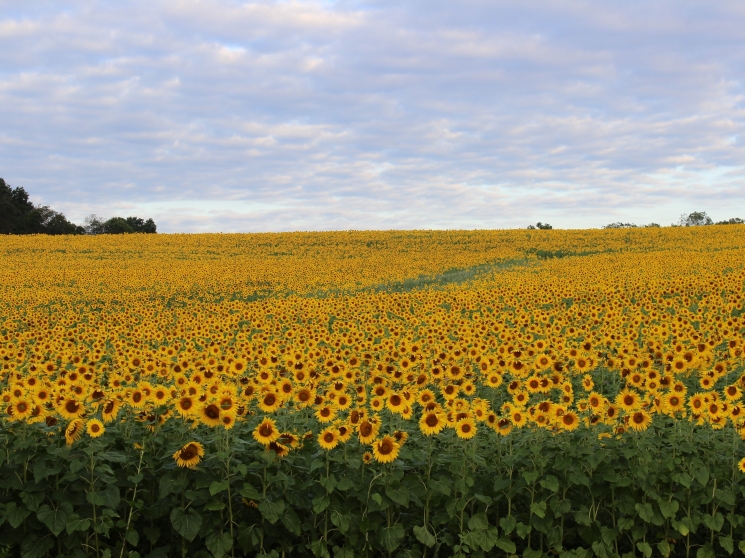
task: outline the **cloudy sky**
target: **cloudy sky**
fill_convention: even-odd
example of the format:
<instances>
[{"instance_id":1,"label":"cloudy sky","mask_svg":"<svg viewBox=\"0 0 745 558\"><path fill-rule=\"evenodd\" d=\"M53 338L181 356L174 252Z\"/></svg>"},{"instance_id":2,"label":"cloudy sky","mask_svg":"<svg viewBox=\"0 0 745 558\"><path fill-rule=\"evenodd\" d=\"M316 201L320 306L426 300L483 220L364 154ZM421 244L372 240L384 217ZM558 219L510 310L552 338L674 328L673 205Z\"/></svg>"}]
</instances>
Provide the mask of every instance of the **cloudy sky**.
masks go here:
<instances>
[{"instance_id":1,"label":"cloudy sky","mask_svg":"<svg viewBox=\"0 0 745 558\"><path fill-rule=\"evenodd\" d=\"M13 186L25 186L35 202L49 204L80 224L87 214L153 217L162 232L449 228L514 228L541 221L563 228L596 227L615 221L672 223L683 213L703 209L716 220L745 214L745 2L629 1L377 1L241 2L225 0L0 1L0 176Z\"/></svg>"}]
</instances>

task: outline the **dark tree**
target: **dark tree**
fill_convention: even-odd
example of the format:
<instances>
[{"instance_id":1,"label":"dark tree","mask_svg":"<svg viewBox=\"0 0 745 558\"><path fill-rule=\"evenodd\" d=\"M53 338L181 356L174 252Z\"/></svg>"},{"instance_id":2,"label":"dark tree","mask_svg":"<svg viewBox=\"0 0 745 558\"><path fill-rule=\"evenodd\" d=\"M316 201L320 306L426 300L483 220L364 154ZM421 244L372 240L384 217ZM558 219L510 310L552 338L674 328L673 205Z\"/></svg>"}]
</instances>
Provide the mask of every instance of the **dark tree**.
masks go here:
<instances>
[{"instance_id":1,"label":"dark tree","mask_svg":"<svg viewBox=\"0 0 745 558\"><path fill-rule=\"evenodd\" d=\"M704 226L713 224L712 219L708 216L706 212L696 211L687 215L685 214L681 215L678 225L687 227L694 226Z\"/></svg>"},{"instance_id":2,"label":"dark tree","mask_svg":"<svg viewBox=\"0 0 745 558\"><path fill-rule=\"evenodd\" d=\"M35 207L29 199L29 194L21 187L12 188L0 177L0 233L5 234L82 234L85 230L68 221L62 213L57 212L46 206Z\"/></svg>"}]
</instances>

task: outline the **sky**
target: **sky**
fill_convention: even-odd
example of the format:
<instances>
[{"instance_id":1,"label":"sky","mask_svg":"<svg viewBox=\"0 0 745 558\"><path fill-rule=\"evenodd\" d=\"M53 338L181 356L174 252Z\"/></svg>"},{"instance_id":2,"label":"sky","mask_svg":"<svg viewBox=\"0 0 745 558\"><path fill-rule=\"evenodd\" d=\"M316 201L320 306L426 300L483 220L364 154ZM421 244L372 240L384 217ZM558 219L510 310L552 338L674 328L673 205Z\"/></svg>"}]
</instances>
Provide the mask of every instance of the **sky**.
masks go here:
<instances>
[{"instance_id":1,"label":"sky","mask_svg":"<svg viewBox=\"0 0 745 558\"><path fill-rule=\"evenodd\" d=\"M34 202L51 206L79 224L88 215L153 217L160 232L234 232L387 229L518 229L541 220L559 228L596 228L615 221L671 225L685 212L706 211L715 221L745 214L745 2L486 0L250 2L223 0L72 1L0 0L0 177L29 191Z\"/></svg>"}]
</instances>

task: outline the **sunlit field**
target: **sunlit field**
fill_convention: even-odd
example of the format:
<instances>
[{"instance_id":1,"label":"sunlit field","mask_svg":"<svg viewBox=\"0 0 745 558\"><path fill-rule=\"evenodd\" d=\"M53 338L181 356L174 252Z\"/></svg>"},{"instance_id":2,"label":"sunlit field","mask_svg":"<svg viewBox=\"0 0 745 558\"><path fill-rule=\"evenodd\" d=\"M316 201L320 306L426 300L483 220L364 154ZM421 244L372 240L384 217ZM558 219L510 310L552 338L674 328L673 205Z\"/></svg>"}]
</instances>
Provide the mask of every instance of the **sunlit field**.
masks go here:
<instances>
[{"instance_id":1,"label":"sunlit field","mask_svg":"<svg viewBox=\"0 0 745 558\"><path fill-rule=\"evenodd\" d=\"M619 230L402 231L232 235L0 236L0 412L0 546L8 556L276 556L587 556L723 556L745 549L744 337L745 227L737 225Z\"/></svg>"}]
</instances>

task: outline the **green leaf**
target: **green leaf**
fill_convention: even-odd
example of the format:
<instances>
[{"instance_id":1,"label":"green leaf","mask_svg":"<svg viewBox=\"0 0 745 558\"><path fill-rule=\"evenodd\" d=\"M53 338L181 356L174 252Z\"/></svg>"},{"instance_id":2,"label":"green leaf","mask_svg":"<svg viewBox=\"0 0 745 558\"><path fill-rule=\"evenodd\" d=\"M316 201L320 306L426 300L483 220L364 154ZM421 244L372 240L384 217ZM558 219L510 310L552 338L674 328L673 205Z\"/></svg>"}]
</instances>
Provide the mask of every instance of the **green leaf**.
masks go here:
<instances>
[{"instance_id":1,"label":"green leaf","mask_svg":"<svg viewBox=\"0 0 745 558\"><path fill-rule=\"evenodd\" d=\"M734 492L729 490L725 490L717 489L716 491L716 495L719 500L730 506L734 506L736 501L736 496Z\"/></svg>"},{"instance_id":2,"label":"green leaf","mask_svg":"<svg viewBox=\"0 0 745 558\"><path fill-rule=\"evenodd\" d=\"M502 537L495 542L495 546L509 554L514 554L516 551L516 544L506 537Z\"/></svg>"},{"instance_id":3,"label":"green leaf","mask_svg":"<svg viewBox=\"0 0 745 558\"><path fill-rule=\"evenodd\" d=\"M731 536L719 537L718 541L720 545L724 549L731 555L734 551L734 544L733 540Z\"/></svg>"},{"instance_id":4,"label":"green leaf","mask_svg":"<svg viewBox=\"0 0 745 558\"><path fill-rule=\"evenodd\" d=\"M282 523L288 531L296 535L300 535L301 533L302 523L299 517L291 505L285 511L282 516Z\"/></svg>"},{"instance_id":5,"label":"green leaf","mask_svg":"<svg viewBox=\"0 0 745 558\"><path fill-rule=\"evenodd\" d=\"M713 517L707 513L703 517L703 523L710 529L716 532L720 531L724 523L724 517L721 513L717 512Z\"/></svg>"},{"instance_id":6,"label":"green leaf","mask_svg":"<svg viewBox=\"0 0 745 558\"><path fill-rule=\"evenodd\" d=\"M46 496L44 492L30 492L24 491L20 493L20 497L22 501L28 509L35 512L39 506L44 500Z\"/></svg>"},{"instance_id":7,"label":"green leaf","mask_svg":"<svg viewBox=\"0 0 745 558\"><path fill-rule=\"evenodd\" d=\"M679 504L677 500L672 500L668 502L660 502L659 506L662 514L666 518L673 518L677 512L679 508Z\"/></svg>"},{"instance_id":8,"label":"green leaf","mask_svg":"<svg viewBox=\"0 0 745 558\"><path fill-rule=\"evenodd\" d=\"M696 479L702 486L706 486L709 482L710 476L708 469L704 466L700 466L695 472L694 470L694 475ZM700 552L701 548L699 551Z\"/></svg>"},{"instance_id":9,"label":"green leaf","mask_svg":"<svg viewBox=\"0 0 745 558\"><path fill-rule=\"evenodd\" d=\"M180 507L174 509L170 515L171 522L175 530L190 543L195 538L202 524L202 518L194 509L185 509Z\"/></svg>"},{"instance_id":10,"label":"green leaf","mask_svg":"<svg viewBox=\"0 0 745 558\"><path fill-rule=\"evenodd\" d=\"M385 491L387 496L394 502L406 508L408 507L410 498L408 489L402 485L396 488L390 487L386 487Z\"/></svg>"},{"instance_id":11,"label":"green leaf","mask_svg":"<svg viewBox=\"0 0 745 558\"><path fill-rule=\"evenodd\" d=\"M219 511L225 508L225 504L221 501L216 499L213 499L205 504L204 509L211 511Z\"/></svg>"},{"instance_id":12,"label":"green leaf","mask_svg":"<svg viewBox=\"0 0 745 558\"><path fill-rule=\"evenodd\" d=\"M518 535L521 539L523 539L532 531L532 527L529 525L525 525L521 522L516 523L516 531Z\"/></svg>"},{"instance_id":13,"label":"green leaf","mask_svg":"<svg viewBox=\"0 0 745 558\"><path fill-rule=\"evenodd\" d=\"M229 486L229 482L226 480L222 481L214 481L210 484L209 489L210 495L214 496L214 495L227 490Z\"/></svg>"},{"instance_id":14,"label":"green leaf","mask_svg":"<svg viewBox=\"0 0 745 558\"><path fill-rule=\"evenodd\" d=\"M451 490L449 484L441 480L430 479L428 482L428 486L433 490L438 492L446 496L450 496Z\"/></svg>"},{"instance_id":15,"label":"green leaf","mask_svg":"<svg viewBox=\"0 0 745 558\"><path fill-rule=\"evenodd\" d=\"M523 477L524 477L527 483L531 484L535 482L539 476L539 472L537 471L527 471L523 473Z\"/></svg>"},{"instance_id":16,"label":"green leaf","mask_svg":"<svg viewBox=\"0 0 745 558\"><path fill-rule=\"evenodd\" d=\"M672 527L678 531L682 536L687 536L689 533L689 528L684 522L675 520L673 519L671 522Z\"/></svg>"},{"instance_id":17,"label":"green leaf","mask_svg":"<svg viewBox=\"0 0 745 558\"><path fill-rule=\"evenodd\" d=\"M686 488L690 488L692 480L693 480L691 476L686 473L678 473L672 476L672 480L682 485Z\"/></svg>"},{"instance_id":18,"label":"green leaf","mask_svg":"<svg viewBox=\"0 0 745 558\"><path fill-rule=\"evenodd\" d=\"M716 555L710 543L706 543L706 544L698 549L696 556L696 558L716 558Z\"/></svg>"},{"instance_id":19,"label":"green leaf","mask_svg":"<svg viewBox=\"0 0 745 558\"><path fill-rule=\"evenodd\" d=\"M258 508L264 518L272 524L277 522L285 508L285 503L281 500L272 503L269 499L265 499L259 504Z\"/></svg>"},{"instance_id":20,"label":"green leaf","mask_svg":"<svg viewBox=\"0 0 745 558\"><path fill-rule=\"evenodd\" d=\"M645 558L650 558L652 555L653 550L649 544L645 542L638 542L636 546L638 550L642 553Z\"/></svg>"},{"instance_id":21,"label":"green leaf","mask_svg":"<svg viewBox=\"0 0 745 558\"><path fill-rule=\"evenodd\" d=\"M331 511L331 520L334 525L338 528L341 534L345 534L348 530L350 526L351 522L351 515L348 513L341 513L337 510Z\"/></svg>"},{"instance_id":22,"label":"green leaf","mask_svg":"<svg viewBox=\"0 0 745 558\"><path fill-rule=\"evenodd\" d=\"M252 500L260 500L262 497L258 490L249 483L247 481L243 486L243 487L239 494L245 498Z\"/></svg>"},{"instance_id":23,"label":"green leaf","mask_svg":"<svg viewBox=\"0 0 745 558\"><path fill-rule=\"evenodd\" d=\"M390 553L399 547L401 540L405 534L403 526L400 523L392 526L381 529L380 542L385 549Z\"/></svg>"},{"instance_id":24,"label":"green leaf","mask_svg":"<svg viewBox=\"0 0 745 558\"><path fill-rule=\"evenodd\" d=\"M382 498L380 494L376 493L374 493L373 495L372 493L372 498L379 506L382 505Z\"/></svg>"},{"instance_id":25,"label":"green leaf","mask_svg":"<svg viewBox=\"0 0 745 558\"><path fill-rule=\"evenodd\" d=\"M159 498L162 499L172 493L176 493L180 492L180 479L173 477L169 476L165 476L160 478L159 485Z\"/></svg>"},{"instance_id":26,"label":"green leaf","mask_svg":"<svg viewBox=\"0 0 745 558\"><path fill-rule=\"evenodd\" d=\"M474 515L469 519L468 524L469 529L476 531L481 531L489 529L489 524L488 519L485 513L481 512Z\"/></svg>"},{"instance_id":27,"label":"green leaf","mask_svg":"<svg viewBox=\"0 0 745 558\"><path fill-rule=\"evenodd\" d=\"M531 504L530 509L532 513L541 518L544 518L546 512L547 504L545 501L537 503L535 502Z\"/></svg>"},{"instance_id":28,"label":"green leaf","mask_svg":"<svg viewBox=\"0 0 745 558\"><path fill-rule=\"evenodd\" d=\"M112 462L119 463L127 463L127 456L121 453L112 451L107 451L109 452L97 453L96 456L101 459Z\"/></svg>"},{"instance_id":29,"label":"green leaf","mask_svg":"<svg viewBox=\"0 0 745 558\"><path fill-rule=\"evenodd\" d=\"M315 540L310 544L310 548L314 555L318 558L330 558L330 555L328 551L327 542L322 539Z\"/></svg>"},{"instance_id":30,"label":"green leaf","mask_svg":"<svg viewBox=\"0 0 745 558\"><path fill-rule=\"evenodd\" d=\"M30 514L32 512L25 507L19 508L15 502L11 502L5 505L5 517L8 522L14 529L20 526Z\"/></svg>"},{"instance_id":31,"label":"green leaf","mask_svg":"<svg viewBox=\"0 0 745 558\"><path fill-rule=\"evenodd\" d=\"M523 558L541 558L543 554L541 550L527 548L523 553Z\"/></svg>"},{"instance_id":32,"label":"green leaf","mask_svg":"<svg viewBox=\"0 0 745 558\"><path fill-rule=\"evenodd\" d=\"M127 529L125 538L127 542L129 542L132 546L137 547L139 540L139 533L134 529Z\"/></svg>"},{"instance_id":33,"label":"green leaf","mask_svg":"<svg viewBox=\"0 0 745 558\"><path fill-rule=\"evenodd\" d=\"M66 525L66 531L69 535L77 531L87 531L90 526L90 519L80 519L77 514L72 514L68 521Z\"/></svg>"},{"instance_id":34,"label":"green leaf","mask_svg":"<svg viewBox=\"0 0 745 558\"><path fill-rule=\"evenodd\" d=\"M312 500L313 509L314 513L318 514L324 511L330 504L330 498L328 494L324 494L317 497Z\"/></svg>"},{"instance_id":35,"label":"green leaf","mask_svg":"<svg viewBox=\"0 0 745 558\"><path fill-rule=\"evenodd\" d=\"M516 524L516 520L514 516L510 516L499 519L499 524L503 531L504 531L505 535L509 535L515 528Z\"/></svg>"},{"instance_id":36,"label":"green leaf","mask_svg":"<svg viewBox=\"0 0 745 558\"><path fill-rule=\"evenodd\" d=\"M624 518L620 518L617 522L617 525L620 531L623 531L631 529L633 527L634 523L633 519L626 517L622 517Z\"/></svg>"},{"instance_id":37,"label":"green leaf","mask_svg":"<svg viewBox=\"0 0 745 558\"><path fill-rule=\"evenodd\" d=\"M138 484L142 481L144 477L142 473L137 473L139 474L127 476L127 480L130 482L134 484Z\"/></svg>"},{"instance_id":38,"label":"green leaf","mask_svg":"<svg viewBox=\"0 0 745 558\"><path fill-rule=\"evenodd\" d=\"M51 536L43 537L31 536L25 538L21 546L21 558L40 558L46 554L50 550L54 547L54 540Z\"/></svg>"},{"instance_id":39,"label":"green leaf","mask_svg":"<svg viewBox=\"0 0 745 558\"><path fill-rule=\"evenodd\" d=\"M342 478L338 483L336 487L338 491L346 491L355 486L355 482L352 480L348 478Z\"/></svg>"},{"instance_id":40,"label":"green leaf","mask_svg":"<svg viewBox=\"0 0 745 558\"><path fill-rule=\"evenodd\" d=\"M208 549L215 558L223 558L233 546L233 541L229 532L227 532L220 534L213 532L206 537L205 543Z\"/></svg>"},{"instance_id":41,"label":"green leaf","mask_svg":"<svg viewBox=\"0 0 745 558\"><path fill-rule=\"evenodd\" d=\"M414 526L413 529L414 534L418 541L430 548L436 543L436 539L428 530L426 526Z\"/></svg>"},{"instance_id":42,"label":"green leaf","mask_svg":"<svg viewBox=\"0 0 745 558\"><path fill-rule=\"evenodd\" d=\"M662 540L661 542L657 544L657 548L660 553L664 558L668 558L670 554L671 550L670 546L667 540Z\"/></svg>"},{"instance_id":43,"label":"green leaf","mask_svg":"<svg viewBox=\"0 0 745 558\"><path fill-rule=\"evenodd\" d=\"M66 527L69 515L72 511L72 505L68 502L63 502L65 503L55 510L46 505L42 505L37 512L37 517L42 523L46 525L55 536L58 536Z\"/></svg>"},{"instance_id":44,"label":"green leaf","mask_svg":"<svg viewBox=\"0 0 745 558\"><path fill-rule=\"evenodd\" d=\"M745 554L745 540L743 540L738 543L738 548L741 552Z\"/></svg>"},{"instance_id":45,"label":"green leaf","mask_svg":"<svg viewBox=\"0 0 745 558\"><path fill-rule=\"evenodd\" d=\"M336 479L334 475L331 475L327 478L320 478L319 483L326 489L328 493L332 493L335 488L337 484Z\"/></svg>"},{"instance_id":46,"label":"green leaf","mask_svg":"<svg viewBox=\"0 0 745 558\"><path fill-rule=\"evenodd\" d=\"M645 521L649 523L653 521L654 516L654 512L651 504L647 502L643 504L639 503L635 504L635 508L640 517Z\"/></svg>"},{"instance_id":47,"label":"green leaf","mask_svg":"<svg viewBox=\"0 0 745 558\"><path fill-rule=\"evenodd\" d=\"M540 485L544 488L556 493L559 489L559 481L555 476L551 475L547 475L544 479L540 481Z\"/></svg>"}]
</instances>

